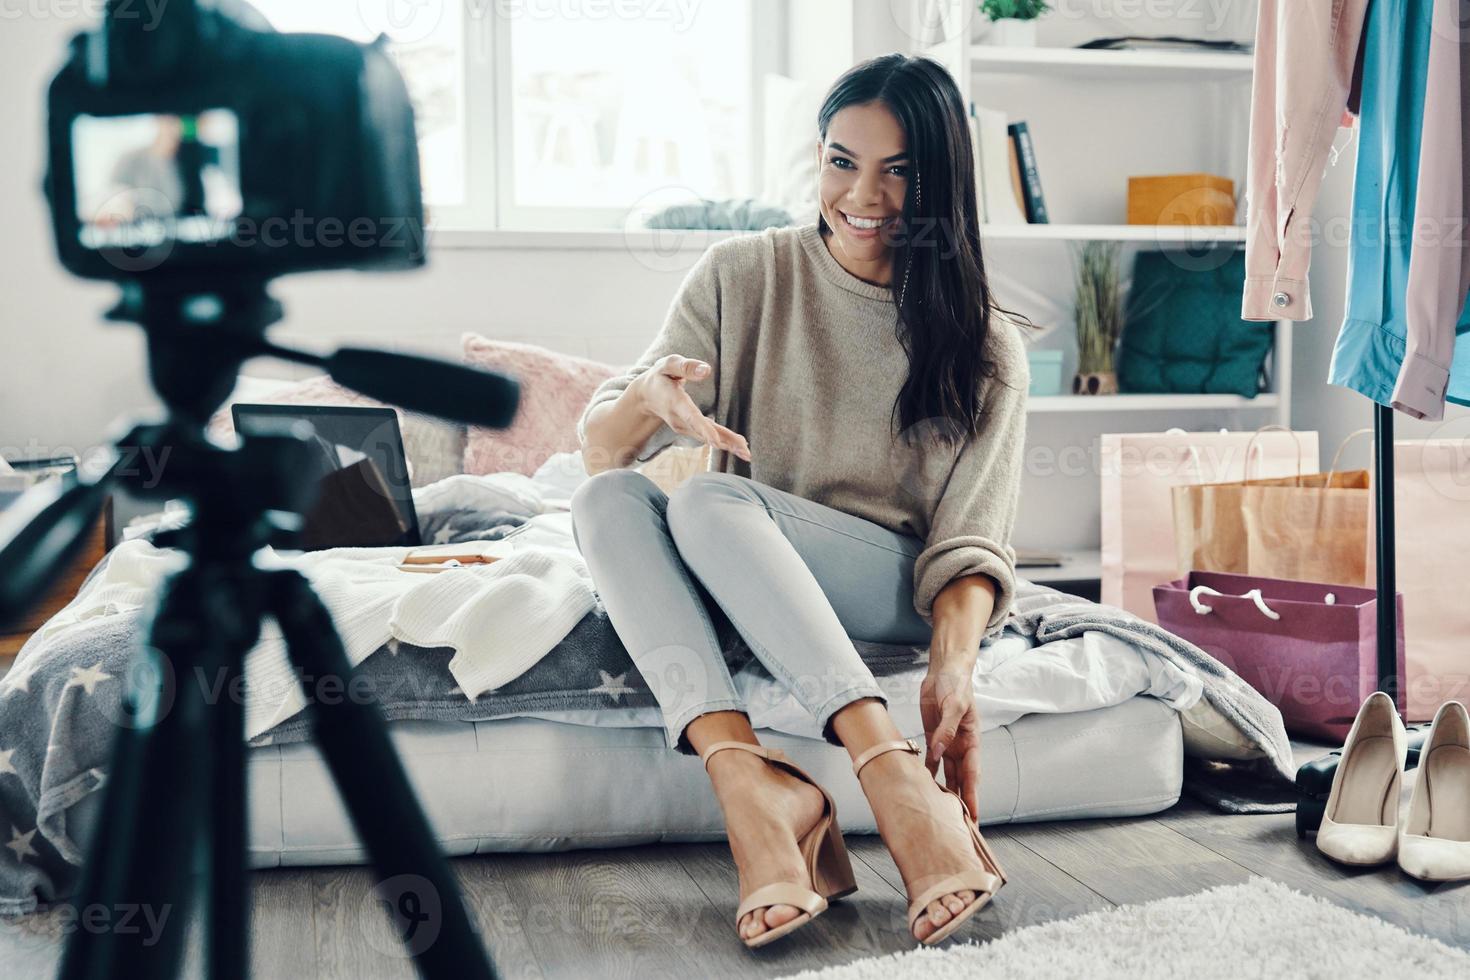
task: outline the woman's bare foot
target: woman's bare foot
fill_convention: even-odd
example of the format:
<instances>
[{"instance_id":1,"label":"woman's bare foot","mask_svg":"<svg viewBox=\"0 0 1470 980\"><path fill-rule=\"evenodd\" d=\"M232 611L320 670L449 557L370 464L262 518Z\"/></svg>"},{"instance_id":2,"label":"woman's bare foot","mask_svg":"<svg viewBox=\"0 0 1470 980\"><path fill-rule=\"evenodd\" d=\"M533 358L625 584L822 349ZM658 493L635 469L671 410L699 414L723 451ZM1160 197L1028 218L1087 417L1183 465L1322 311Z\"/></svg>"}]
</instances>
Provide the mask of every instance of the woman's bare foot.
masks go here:
<instances>
[{"instance_id":1,"label":"woman's bare foot","mask_svg":"<svg viewBox=\"0 0 1470 980\"><path fill-rule=\"evenodd\" d=\"M723 751L709 757L707 769L724 815L730 846L738 870L740 900L757 888L777 882L790 882L809 889L813 885L796 842L816 825L823 813L824 803L821 791L754 755L743 751ZM789 905L775 905L749 912L738 924L739 935L747 940L799 917L801 910Z\"/></svg>"},{"instance_id":2,"label":"woman's bare foot","mask_svg":"<svg viewBox=\"0 0 1470 980\"><path fill-rule=\"evenodd\" d=\"M860 782L874 814L882 837L900 871L909 896L916 896L943 878L968 870L986 870L959 815L960 810L933 778L920 759L907 752L887 752L869 761L860 772ZM975 891L963 890L933 901L914 925L914 937L922 942L975 900Z\"/></svg>"}]
</instances>

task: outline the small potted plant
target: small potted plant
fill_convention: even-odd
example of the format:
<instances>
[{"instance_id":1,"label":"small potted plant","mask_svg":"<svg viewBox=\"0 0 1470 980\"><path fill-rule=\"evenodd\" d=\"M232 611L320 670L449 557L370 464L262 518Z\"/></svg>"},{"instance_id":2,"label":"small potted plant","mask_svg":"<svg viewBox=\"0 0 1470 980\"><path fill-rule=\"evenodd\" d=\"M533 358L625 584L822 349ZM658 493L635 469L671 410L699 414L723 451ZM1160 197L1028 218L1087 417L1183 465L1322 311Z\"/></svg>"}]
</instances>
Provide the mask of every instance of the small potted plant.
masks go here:
<instances>
[{"instance_id":1,"label":"small potted plant","mask_svg":"<svg viewBox=\"0 0 1470 980\"><path fill-rule=\"evenodd\" d=\"M1113 357L1122 332L1123 312L1121 299L1120 262L1121 245L1115 242L1092 241L1085 244L1080 250L1075 297L1075 317L1079 356L1078 370L1073 383L1073 393L1084 395L1117 394L1118 386Z\"/></svg>"},{"instance_id":2,"label":"small potted plant","mask_svg":"<svg viewBox=\"0 0 1470 980\"><path fill-rule=\"evenodd\" d=\"M991 21L990 28L984 38L984 43L996 46L1033 47L1037 44L1036 18L1051 8L1045 0L979 0L979 10Z\"/></svg>"}]
</instances>

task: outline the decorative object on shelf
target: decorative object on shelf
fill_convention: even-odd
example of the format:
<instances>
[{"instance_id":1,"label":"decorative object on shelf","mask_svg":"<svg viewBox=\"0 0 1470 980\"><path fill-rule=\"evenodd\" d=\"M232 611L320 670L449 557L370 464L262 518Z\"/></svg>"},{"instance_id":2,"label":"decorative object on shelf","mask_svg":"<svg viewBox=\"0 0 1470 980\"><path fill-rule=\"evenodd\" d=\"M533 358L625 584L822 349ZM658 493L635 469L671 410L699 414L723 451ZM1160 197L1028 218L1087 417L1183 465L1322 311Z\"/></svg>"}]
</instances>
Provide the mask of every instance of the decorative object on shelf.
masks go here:
<instances>
[{"instance_id":1,"label":"decorative object on shelf","mask_svg":"<svg viewBox=\"0 0 1470 980\"><path fill-rule=\"evenodd\" d=\"M1120 336L1123 321L1119 272L1121 245L1115 242L1091 241L1080 247L1075 299L1075 317L1079 355L1078 371L1073 380L1073 394L1094 395L1116 394L1118 387L1114 364L1114 352Z\"/></svg>"},{"instance_id":2,"label":"decorative object on shelf","mask_svg":"<svg viewBox=\"0 0 1470 980\"><path fill-rule=\"evenodd\" d=\"M1245 272L1243 251L1231 245L1214 247L1205 252L1141 251L1135 257L1117 358L1119 388L1130 393L1226 393L1254 399L1260 391L1264 362L1273 345L1275 324L1240 320L1240 298Z\"/></svg>"},{"instance_id":3,"label":"decorative object on shelf","mask_svg":"<svg viewBox=\"0 0 1470 980\"><path fill-rule=\"evenodd\" d=\"M994 46L1019 47L1035 47L1037 42L1036 19L1051 8L1045 0L979 0L978 8L991 22L988 30L983 36L983 43Z\"/></svg>"},{"instance_id":4,"label":"decorative object on shelf","mask_svg":"<svg viewBox=\"0 0 1470 980\"><path fill-rule=\"evenodd\" d=\"M1127 224L1234 226L1236 218L1233 181L1226 177L1203 173L1128 177Z\"/></svg>"},{"instance_id":5,"label":"decorative object on shelf","mask_svg":"<svg viewBox=\"0 0 1470 980\"><path fill-rule=\"evenodd\" d=\"M1029 350L1027 354L1031 380L1028 392L1029 397L1044 397L1061 395L1063 386L1062 375L1063 352L1059 350Z\"/></svg>"},{"instance_id":6,"label":"decorative object on shelf","mask_svg":"<svg viewBox=\"0 0 1470 980\"><path fill-rule=\"evenodd\" d=\"M970 104L970 120L972 144L976 163L977 199L981 222L996 225L1025 225L1026 217L1017 187L1012 183L1011 168L1012 143L1007 131L1007 118L1003 111Z\"/></svg>"},{"instance_id":7,"label":"decorative object on shelf","mask_svg":"<svg viewBox=\"0 0 1470 980\"><path fill-rule=\"evenodd\" d=\"M1026 122L1019 121L1008 126L1008 133L1013 145L1013 152L1018 160L1020 175L1020 192L1027 221L1033 224L1050 223L1036 161L1034 145Z\"/></svg>"},{"instance_id":8,"label":"decorative object on shelf","mask_svg":"<svg viewBox=\"0 0 1470 980\"><path fill-rule=\"evenodd\" d=\"M1235 41L1165 35L1161 36L1120 36L1099 38L1077 45L1077 49L1098 50L1167 51L1193 52L1198 51L1233 53L1246 53L1251 51L1251 45Z\"/></svg>"}]
</instances>

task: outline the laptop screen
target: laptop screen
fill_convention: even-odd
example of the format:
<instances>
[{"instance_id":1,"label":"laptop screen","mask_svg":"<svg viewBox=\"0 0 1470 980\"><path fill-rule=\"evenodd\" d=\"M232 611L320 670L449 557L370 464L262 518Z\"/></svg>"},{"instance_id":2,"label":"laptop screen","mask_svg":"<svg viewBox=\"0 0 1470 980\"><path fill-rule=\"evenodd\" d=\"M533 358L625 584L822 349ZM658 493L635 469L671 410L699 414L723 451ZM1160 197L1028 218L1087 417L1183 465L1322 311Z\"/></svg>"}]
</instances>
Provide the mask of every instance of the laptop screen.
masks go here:
<instances>
[{"instance_id":1,"label":"laptop screen","mask_svg":"<svg viewBox=\"0 0 1470 980\"><path fill-rule=\"evenodd\" d=\"M397 415L391 408L246 404L237 403L232 408L235 429L244 435L277 430L283 421L300 420L307 422L315 432L312 479L317 479L366 459L372 462L386 483L391 498L406 528L401 541L392 543L413 546L420 544L420 531L412 496L412 488ZM333 542L333 546L356 546L367 542L342 540Z\"/></svg>"}]
</instances>

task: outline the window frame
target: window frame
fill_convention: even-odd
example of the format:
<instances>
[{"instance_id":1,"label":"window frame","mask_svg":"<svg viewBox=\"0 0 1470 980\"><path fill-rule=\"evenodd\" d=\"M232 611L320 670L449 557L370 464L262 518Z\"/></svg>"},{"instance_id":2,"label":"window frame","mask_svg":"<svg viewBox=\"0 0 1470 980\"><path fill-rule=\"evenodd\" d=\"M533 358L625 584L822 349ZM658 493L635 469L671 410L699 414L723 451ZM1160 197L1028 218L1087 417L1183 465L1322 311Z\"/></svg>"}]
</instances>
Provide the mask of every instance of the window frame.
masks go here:
<instances>
[{"instance_id":1,"label":"window frame","mask_svg":"<svg viewBox=\"0 0 1470 980\"><path fill-rule=\"evenodd\" d=\"M464 204L433 206L430 220L432 229L456 234L481 232L541 234L571 231L611 232L623 230L629 212L622 208L527 207L513 201L515 150L513 140L511 57L513 23L502 16L501 5L469 2L459 4L464 48L461 56L464 172ZM787 0L752 0L750 15L752 54L748 131L752 195L758 193L763 179L763 140L762 95L766 73L784 73L787 65Z\"/></svg>"}]
</instances>

